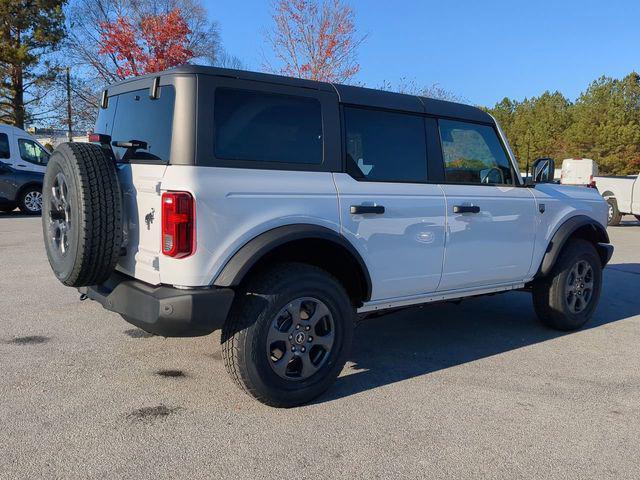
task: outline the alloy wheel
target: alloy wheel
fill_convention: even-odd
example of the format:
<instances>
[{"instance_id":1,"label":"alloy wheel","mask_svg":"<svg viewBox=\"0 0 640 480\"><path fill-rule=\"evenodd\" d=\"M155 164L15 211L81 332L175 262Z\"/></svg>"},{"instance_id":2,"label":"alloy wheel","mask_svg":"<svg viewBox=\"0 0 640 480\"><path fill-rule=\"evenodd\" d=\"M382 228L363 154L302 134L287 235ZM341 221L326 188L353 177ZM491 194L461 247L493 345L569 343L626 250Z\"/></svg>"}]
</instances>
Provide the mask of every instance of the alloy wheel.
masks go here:
<instances>
[{"instance_id":1,"label":"alloy wheel","mask_svg":"<svg viewBox=\"0 0 640 480\"><path fill-rule=\"evenodd\" d=\"M42 208L42 192L35 190L27 192L24 198L24 204L28 210L32 213L37 213L41 212Z\"/></svg>"},{"instance_id":2,"label":"alloy wheel","mask_svg":"<svg viewBox=\"0 0 640 480\"><path fill-rule=\"evenodd\" d=\"M577 314L585 310L589 304L593 295L594 285L594 274L592 266L586 260L580 260L574 264L567 277L566 288L566 300L568 308L572 313Z\"/></svg>"},{"instance_id":3,"label":"alloy wheel","mask_svg":"<svg viewBox=\"0 0 640 480\"><path fill-rule=\"evenodd\" d=\"M267 336L267 354L269 363L273 371L282 378L289 380L304 380L309 378L325 364L329 357L335 341L335 324L332 313L323 301L311 297L297 298L284 307L280 311L271 322Z\"/></svg>"},{"instance_id":4,"label":"alloy wheel","mask_svg":"<svg viewBox=\"0 0 640 480\"><path fill-rule=\"evenodd\" d=\"M52 188L50 216L50 221L53 243L63 256L67 253L69 246L69 235L72 229L71 218L71 207L68 198L68 188L66 179L64 173L58 173L54 180Z\"/></svg>"}]
</instances>

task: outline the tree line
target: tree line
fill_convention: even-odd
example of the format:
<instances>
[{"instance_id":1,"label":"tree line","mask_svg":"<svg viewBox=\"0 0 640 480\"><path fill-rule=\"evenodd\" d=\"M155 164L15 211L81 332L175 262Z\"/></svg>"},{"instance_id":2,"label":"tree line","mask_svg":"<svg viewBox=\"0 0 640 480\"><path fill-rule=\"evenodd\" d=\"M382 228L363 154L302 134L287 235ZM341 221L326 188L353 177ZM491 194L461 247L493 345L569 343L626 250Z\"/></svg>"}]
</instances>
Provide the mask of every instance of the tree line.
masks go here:
<instances>
[{"instance_id":1,"label":"tree line","mask_svg":"<svg viewBox=\"0 0 640 480\"><path fill-rule=\"evenodd\" d=\"M159 71L187 62L242 69L244 62L227 52L221 42L218 22L211 20L200 0L0 0L0 121L23 128L28 124L89 130L93 124L100 92L109 84L132 76ZM551 156L559 160L569 157L589 157L598 161L603 174L631 174L640 170L640 75L632 73L621 79L603 77L593 81L575 102L556 92L546 92L539 96L520 101L507 98L487 109L500 122L522 167L539 156ZM271 24L265 27L264 42L269 54L264 57L261 70L315 80L352 83L361 68L357 58L358 50L368 37L358 32L355 12L345 0L272 0ZM400 80L396 83L386 82L376 88L457 101L463 99L437 84L422 87L415 81Z\"/></svg>"},{"instance_id":2,"label":"tree line","mask_svg":"<svg viewBox=\"0 0 640 480\"><path fill-rule=\"evenodd\" d=\"M522 169L539 157L549 156L559 160L576 157L591 158L597 161L602 175L618 175L637 174L640 169L640 74L633 72L621 79L602 77L592 82L574 103L558 92L545 92L541 95L520 101L507 98L486 110L496 118L505 132Z\"/></svg>"}]
</instances>

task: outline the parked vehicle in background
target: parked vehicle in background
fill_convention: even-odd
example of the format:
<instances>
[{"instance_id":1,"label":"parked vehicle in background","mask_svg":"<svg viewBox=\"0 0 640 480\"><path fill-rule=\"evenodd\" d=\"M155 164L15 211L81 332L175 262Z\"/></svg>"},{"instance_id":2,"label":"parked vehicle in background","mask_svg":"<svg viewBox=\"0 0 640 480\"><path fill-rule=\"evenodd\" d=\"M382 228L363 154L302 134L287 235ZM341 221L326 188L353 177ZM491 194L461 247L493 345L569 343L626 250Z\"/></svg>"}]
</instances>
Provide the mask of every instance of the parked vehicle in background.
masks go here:
<instances>
[{"instance_id":1,"label":"parked vehicle in background","mask_svg":"<svg viewBox=\"0 0 640 480\"><path fill-rule=\"evenodd\" d=\"M593 187L596 186L595 178L598 174L598 165L594 160L586 158L573 158L563 160L562 165L560 183L564 185L577 185Z\"/></svg>"},{"instance_id":2,"label":"parked vehicle in background","mask_svg":"<svg viewBox=\"0 0 640 480\"><path fill-rule=\"evenodd\" d=\"M640 221L640 174L635 176L626 176L594 177L598 190L608 203L609 212L608 215L608 225L615 226L620 224L623 215L630 214L635 216L638 221Z\"/></svg>"},{"instance_id":3,"label":"parked vehicle in background","mask_svg":"<svg viewBox=\"0 0 640 480\"><path fill-rule=\"evenodd\" d=\"M5 124L0 124L0 161L4 162L17 170L35 172L44 174L45 173L50 154L32 135L14 126Z\"/></svg>"},{"instance_id":4,"label":"parked vehicle in background","mask_svg":"<svg viewBox=\"0 0 640 480\"><path fill-rule=\"evenodd\" d=\"M17 206L23 213L36 215L41 213L42 205L42 189L44 174L30 171L18 170L7 164L0 162L0 211L7 212L13 211Z\"/></svg>"},{"instance_id":5,"label":"parked vehicle in background","mask_svg":"<svg viewBox=\"0 0 640 480\"><path fill-rule=\"evenodd\" d=\"M553 184L555 161L542 158L533 164L533 184L524 184L505 137L493 117L478 108L439 100L342 85L210 67L186 66L113 84L104 92L92 143L64 143L54 151L45 176L42 227L49 262L58 279L142 329L163 336L199 336L221 328L225 368L241 389L266 404L283 407L306 403L330 387L348 359L356 319L410 306L516 290L531 291L538 318L552 329L574 330L585 324L595 312L602 286L602 270L613 253L606 230L607 205L596 190Z\"/></svg>"}]
</instances>

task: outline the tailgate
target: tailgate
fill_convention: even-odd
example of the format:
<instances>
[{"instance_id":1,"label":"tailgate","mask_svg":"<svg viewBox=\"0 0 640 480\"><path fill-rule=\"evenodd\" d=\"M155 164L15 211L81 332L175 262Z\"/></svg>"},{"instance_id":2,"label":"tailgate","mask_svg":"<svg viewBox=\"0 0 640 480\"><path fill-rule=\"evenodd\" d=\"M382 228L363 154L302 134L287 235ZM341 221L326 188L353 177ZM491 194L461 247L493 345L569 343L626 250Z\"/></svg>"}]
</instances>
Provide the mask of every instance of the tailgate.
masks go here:
<instances>
[{"instance_id":1,"label":"tailgate","mask_svg":"<svg viewBox=\"0 0 640 480\"><path fill-rule=\"evenodd\" d=\"M166 170L166 165L122 164L118 164L118 171L123 197L124 256L121 257L117 266L118 270L141 281L154 285L160 284L159 259L161 244L161 202L160 183Z\"/></svg>"}]
</instances>

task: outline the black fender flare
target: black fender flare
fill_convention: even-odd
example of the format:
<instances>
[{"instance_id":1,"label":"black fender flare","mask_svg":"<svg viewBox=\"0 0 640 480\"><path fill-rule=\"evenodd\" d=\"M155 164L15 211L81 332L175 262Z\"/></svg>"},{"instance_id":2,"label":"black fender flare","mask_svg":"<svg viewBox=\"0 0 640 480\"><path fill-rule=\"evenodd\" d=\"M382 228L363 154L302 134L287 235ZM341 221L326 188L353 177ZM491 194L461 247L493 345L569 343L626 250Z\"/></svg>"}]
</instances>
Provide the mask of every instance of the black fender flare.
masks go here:
<instances>
[{"instance_id":1,"label":"black fender flare","mask_svg":"<svg viewBox=\"0 0 640 480\"><path fill-rule=\"evenodd\" d=\"M604 267L608 263L613 251L606 228L595 220L585 215L577 215L566 220L556 231L553 235L548 245L536 277L543 277L548 275L553 268L562 250L566 243L574 234L578 234L580 238L584 238L593 242L600 256Z\"/></svg>"},{"instance_id":2,"label":"black fender flare","mask_svg":"<svg viewBox=\"0 0 640 480\"><path fill-rule=\"evenodd\" d=\"M291 224L269 230L255 237L239 249L227 262L214 281L214 286L225 287L231 287L239 285L252 267L261 259L276 248L287 243L299 240L312 239L329 241L346 250L360 268L364 282L365 301L371 299L372 287L371 278L366 264L359 253L351 243L338 233L326 227L310 224Z\"/></svg>"}]
</instances>

